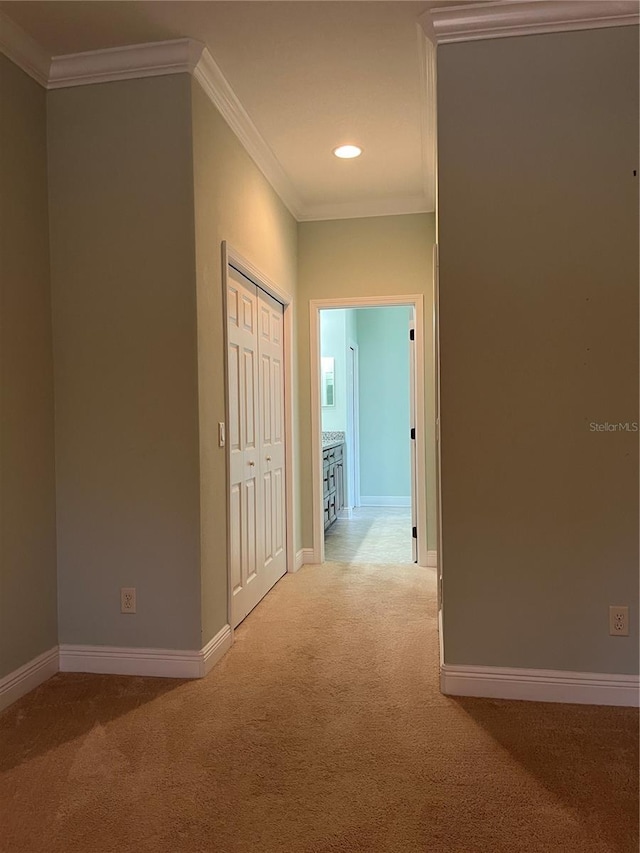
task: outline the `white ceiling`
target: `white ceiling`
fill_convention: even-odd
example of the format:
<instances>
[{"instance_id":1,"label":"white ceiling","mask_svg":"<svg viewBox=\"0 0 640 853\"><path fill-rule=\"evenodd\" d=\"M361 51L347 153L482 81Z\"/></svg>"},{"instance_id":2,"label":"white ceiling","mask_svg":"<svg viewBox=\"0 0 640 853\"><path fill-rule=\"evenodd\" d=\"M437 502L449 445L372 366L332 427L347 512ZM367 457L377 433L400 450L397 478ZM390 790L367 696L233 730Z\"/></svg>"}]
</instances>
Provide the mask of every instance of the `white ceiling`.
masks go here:
<instances>
[{"instance_id":1,"label":"white ceiling","mask_svg":"<svg viewBox=\"0 0 640 853\"><path fill-rule=\"evenodd\" d=\"M0 9L53 56L146 42L188 37L204 42L269 148L278 160L301 203L301 218L328 218L353 215L373 215L433 210L433 159L424 153L433 143L429 119L433 105L425 102L424 67L424 38L417 19L426 9L445 4L410 0L380 0L284 2L277 0L215 0L211 2L83 2L20 2L0 2ZM347 142L359 144L365 152L358 160L340 161L331 154L334 147Z\"/></svg>"}]
</instances>

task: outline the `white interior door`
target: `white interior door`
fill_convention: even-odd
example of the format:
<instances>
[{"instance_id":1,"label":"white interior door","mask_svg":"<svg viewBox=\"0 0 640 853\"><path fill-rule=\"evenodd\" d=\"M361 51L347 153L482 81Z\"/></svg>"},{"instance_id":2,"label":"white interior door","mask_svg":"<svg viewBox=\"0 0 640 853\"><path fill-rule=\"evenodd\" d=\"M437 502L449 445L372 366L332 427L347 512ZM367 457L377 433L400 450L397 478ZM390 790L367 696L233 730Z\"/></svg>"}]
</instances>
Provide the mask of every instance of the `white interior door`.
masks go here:
<instances>
[{"instance_id":1,"label":"white interior door","mask_svg":"<svg viewBox=\"0 0 640 853\"><path fill-rule=\"evenodd\" d=\"M228 410L228 434L230 483L229 506L230 541L230 574L232 590L232 620L234 627L242 621L286 570L285 519L283 359L283 307L230 266L227 281Z\"/></svg>"},{"instance_id":2,"label":"white interior door","mask_svg":"<svg viewBox=\"0 0 640 853\"><path fill-rule=\"evenodd\" d=\"M259 384L260 434L260 463L262 520L260 535L261 547L258 552L259 560L260 585L263 596L286 571L286 531L285 527L286 505L285 480L284 395L283 306L268 294L258 288L260 378Z\"/></svg>"}]
</instances>

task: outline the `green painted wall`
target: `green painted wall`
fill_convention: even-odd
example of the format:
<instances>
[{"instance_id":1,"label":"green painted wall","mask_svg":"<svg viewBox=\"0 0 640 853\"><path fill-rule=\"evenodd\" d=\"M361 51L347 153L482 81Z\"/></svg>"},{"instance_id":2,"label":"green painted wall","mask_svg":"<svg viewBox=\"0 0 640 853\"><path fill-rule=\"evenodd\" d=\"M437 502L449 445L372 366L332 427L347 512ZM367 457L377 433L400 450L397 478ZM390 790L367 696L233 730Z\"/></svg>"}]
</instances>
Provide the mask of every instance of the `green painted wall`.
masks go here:
<instances>
[{"instance_id":1,"label":"green painted wall","mask_svg":"<svg viewBox=\"0 0 640 853\"><path fill-rule=\"evenodd\" d=\"M196 297L190 76L182 74L55 90L47 93L55 380L60 642L65 643L184 649L200 648L200 523ZM120 614L119 587L137 587L137 615Z\"/></svg>"},{"instance_id":2,"label":"green painted wall","mask_svg":"<svg viewBox=\"0 0 640 853\"><path fill-rule=\"evenodd\" d=\"M0 508L0 678L57 645L57 625L53 369L49 249L49 223L47 199L46 92L5 57L0 55L0 234Z\"/></svg>"},{"instance_id":3,"label":"green painted wall","mask_svg":"<svg viewBox=\"0 0 640 853\"><path fill-rule=\"evenodd\" d=\"M410 446L410 396L409 347L408 335L410 308L400 307L361 309L355 311L359 352L359 394L360 490L363 501L367 497L411 497Z\"/></svg>"},{"instance_id":4,"label":"green painted wall","mask_svg":"<svg viewBox=\"0 0 640 853\"><path fill-rule=\"evenodd\" d=\"M638 176L638 30L635 26L445 45L438 48L439 208L444 614L445 663L609 673L638 673L638 433L593 431L591 422L638 422ZM609 637L608 606L628 604L630 609L630 638Z\"/></svg>"}]
</instances>

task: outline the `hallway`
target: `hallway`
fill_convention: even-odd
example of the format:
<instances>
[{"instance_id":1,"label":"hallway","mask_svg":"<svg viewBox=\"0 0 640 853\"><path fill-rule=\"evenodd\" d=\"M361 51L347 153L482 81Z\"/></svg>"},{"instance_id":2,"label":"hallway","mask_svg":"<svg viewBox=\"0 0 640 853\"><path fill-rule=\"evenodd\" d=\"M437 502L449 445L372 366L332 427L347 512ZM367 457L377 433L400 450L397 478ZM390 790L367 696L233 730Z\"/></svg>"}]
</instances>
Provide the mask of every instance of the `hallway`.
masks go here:
<instances>
[{"instance_id":1,"label":"hallway","mask_svg":"<svg viewBox=\"0 0 640 853\"><path fill-rule=\"evenodd\" d=\"M637 850L637 709L445 698L439 693L435 571L411 565L325 563L285 576L237 630L235 645L204 680L185 682L166 679L58 674L0 716L2 848L7 853L281 853L446 853L474 851L545 853L625 853Z\"/></svg>"}]
</instances>

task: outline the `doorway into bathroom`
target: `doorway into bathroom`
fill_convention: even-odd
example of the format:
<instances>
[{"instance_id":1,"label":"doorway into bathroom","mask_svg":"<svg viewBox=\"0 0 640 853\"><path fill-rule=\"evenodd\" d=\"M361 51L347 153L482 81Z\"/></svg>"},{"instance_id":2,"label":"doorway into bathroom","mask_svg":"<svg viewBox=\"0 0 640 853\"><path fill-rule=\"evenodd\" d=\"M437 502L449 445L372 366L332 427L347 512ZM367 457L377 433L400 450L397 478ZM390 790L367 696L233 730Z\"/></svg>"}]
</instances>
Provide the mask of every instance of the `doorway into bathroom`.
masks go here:
<instances>
[{"instance_id":1,"label":"doorway into bathroom","mask_svg":"<svg viewBox=\"0 0 640 853\"><path fill-rule=\"evenodd\" d=\"M312 326L317 332L312 347L317 369L312 377L312 394L316 404L314 413L315 460L320 462L314 482L314 549L317 561L372 563L421 563L421 547L426 558L426 526L417 523L424 511L424 450L421 446L425 426L415 414L423 410L416 348L422 348L421 324L417 322L417 296L377 301L370 299L353 300L335 304L312 303Z\"/></svg>"}]
</instances>

